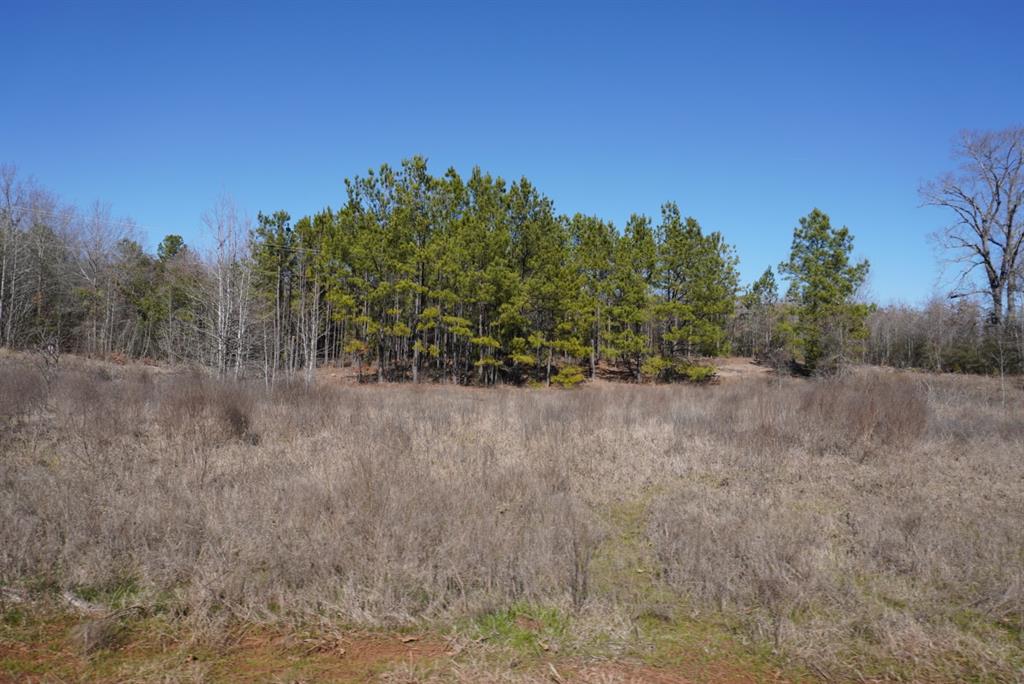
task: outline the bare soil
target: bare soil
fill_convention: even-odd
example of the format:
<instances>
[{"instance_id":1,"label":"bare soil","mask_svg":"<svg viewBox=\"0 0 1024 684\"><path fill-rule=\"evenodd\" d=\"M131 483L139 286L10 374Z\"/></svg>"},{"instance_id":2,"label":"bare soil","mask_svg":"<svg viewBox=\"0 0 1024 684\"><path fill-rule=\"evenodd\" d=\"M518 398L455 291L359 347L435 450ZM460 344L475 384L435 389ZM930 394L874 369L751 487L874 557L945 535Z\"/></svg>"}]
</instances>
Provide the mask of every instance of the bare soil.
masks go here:
<instances>
[{"instance_id":1,"label":"bare soil","mask_svg":"<svg viewBox=\"0 0 1024 684\"><path fill-rule=\"evenodd\" d=\"M81 616L61 613L34 616L18 630L0 626L0 682L38 683L51 682L167 682L190 681L213 682L578 682L592 684L694 684L702 682L744 683L794 681L774 674L748 672L729 662L710 661L700 653L678 653L679 666L657 667L625 659L615 660L550 657L504 660L483 643L428 633L371 632L357 631L312 634L253 625L237 627L216 636L189 635L179 626L143 622L129 629L131 633L93 652L84 653L76 635L84 623Z\"/></svg>"}]
</instances>

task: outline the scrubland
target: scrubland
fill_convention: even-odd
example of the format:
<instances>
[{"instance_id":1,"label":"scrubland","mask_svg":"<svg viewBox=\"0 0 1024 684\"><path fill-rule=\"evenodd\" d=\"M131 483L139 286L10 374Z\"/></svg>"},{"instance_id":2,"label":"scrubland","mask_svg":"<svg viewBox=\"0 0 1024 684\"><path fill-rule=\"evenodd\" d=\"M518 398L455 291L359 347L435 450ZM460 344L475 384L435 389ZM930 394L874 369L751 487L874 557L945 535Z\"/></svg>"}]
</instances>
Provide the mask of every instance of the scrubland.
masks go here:
<instances>
[{"instance_id":1,"label":"scrubland","mask_svg":"<svg viewBox=\"0 0 1024 684\"><path fill-rule=\"evenodd\" d=\"M1024 676L1024 394L1017 380L859 370L833 380L761 377L713 386L592 385L575 390L471 389L440 386L264 386L222 382L201 373L63 359L59 367L38 367L24 356L0 356L0 677L46 676L46 665L31 670L14 646L30 640L36 614L59 622L61 643L77 643L81 675L126 641L117 630L160 629L178 645L253 628L291 634L422 633L444 640L446 664L418 667L399 658L373 672L383 680L654 680L617 669L619 663L640 663L667 678L675 670L690 679L724 679L721 669L694 670L686 662L727 663L733 679L1020 681ZM178 665L162 670L114 670L111 679L214 679L217 672ZM99 613L66 622L73 603Z\"/></svg>"}]
</instances>

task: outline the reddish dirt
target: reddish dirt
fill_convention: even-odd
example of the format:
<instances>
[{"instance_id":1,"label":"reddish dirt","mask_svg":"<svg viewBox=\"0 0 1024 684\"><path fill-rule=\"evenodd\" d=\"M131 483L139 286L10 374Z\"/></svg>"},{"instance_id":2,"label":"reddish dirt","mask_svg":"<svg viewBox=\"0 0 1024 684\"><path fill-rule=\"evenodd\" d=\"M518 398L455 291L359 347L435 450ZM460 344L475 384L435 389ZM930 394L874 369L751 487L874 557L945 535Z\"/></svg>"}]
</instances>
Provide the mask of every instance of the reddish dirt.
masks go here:
<instances>
[{"instance_id":1,"label":"reddish dirt","mask_svg":"<svg viewBox=\"0 0 1024 684\"><path fill-rule=\"evenodd\" d=\"M433 637L393 634L350 634L302 639L291 636L275 636L259 635L246 637L222 656L213 671L212 680L237 682L260 681L323 681L368 682L378 681L381 672L401 664L427 663L448 655L449 649L446 643Z\"/></svg>"},{"instance_id":2,"label":"reddish dirt","mask_svg":"<svg viewBox=\"0 0 1024 684\"><path fill-rule=\"evenodd\" d=\"M104 650L85 655L71 635L83 619L67 615L50 615L19 634L0 630L0 682L51 682L188 681L247 682L356 682L437 680L466 682L487 680L598 684L669 684L782 682L782 677L746 671L731 662L694 658L661 669L633 661L593 660L552 657L507 672L496 662L477 671L471 663L467 670L461 646L438 635L364 632L296 633L268 627L242 626L216 636L197 638L164 623L140 624ZM523 618L521 628L531 628L529 618Z\"/></svg>"},{"instance_id":3,"label":"reddish dirt","mask_svg":"<svg viewBox=\"0 0 1024 684\"><path fill-rule=\"evenodd\" d=\"M34 631L33 639L28 642L0 639L0 683L76 681L103 682L194 679L223 682L284 681L293 682L378 682L381 673L403 664L428 664L452 654L448 643L434 636L353 633L307 638L262 628L244 629L234 637L216 639L212 642L194 642L180 635L136 634L104 651L86 655L70 636L78 620L61 616L46 623Z\"/></svg>"},{"instance_id":4,"label":"reddish dirt","mask_svg":"<svg viewBox=\"0 0 1024 684\"><path fill-rule=\"evenodd\" d=\"M515 618L514 622L517 627L524 630L534 632L540 632L543 628L543 623L535 619L525 616L520 615Z\"/></svg>"}]
</instances>

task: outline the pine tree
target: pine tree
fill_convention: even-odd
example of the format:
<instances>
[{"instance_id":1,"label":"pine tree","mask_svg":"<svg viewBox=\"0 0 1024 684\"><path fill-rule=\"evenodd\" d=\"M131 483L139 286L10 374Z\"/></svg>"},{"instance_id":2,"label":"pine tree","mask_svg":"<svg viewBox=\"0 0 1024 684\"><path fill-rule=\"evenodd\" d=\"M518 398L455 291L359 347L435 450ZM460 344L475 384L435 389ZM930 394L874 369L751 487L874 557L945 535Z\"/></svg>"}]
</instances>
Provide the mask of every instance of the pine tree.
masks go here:
<instances>
[{"instance_id":1,"label":"pine tree","mask_svg":"<svg viewBox=\"0 0 1024 684\"><path fill-rule=\"evenodd\" d=\"M685 372L696 356L717 356L728 352L726 326L733 312L738 278L733 250L717 232L705 235L697 221L691 218L682 219L676 203L666 203L662 208L662 221L658 230L658 290L660 297L656 310L663 327L661 338L661 354L655 364L655 373Z\"/></svg>"},{"instance_id":2,"label":"pine tree","mask_svg":"<svg viewBox=\"0 0 1024 684\"><path fill-rule=\"evenodd\" d=\"M855 343L866 336L865 320L870 310L868 306L854 301L854 296L867 277L869 266L867 260L852 263L853 236L846 227L836 229L831 226L829 216L816 209L801 219L794 232L789 261L779 264L779 271L787 277L790 284L787 298L796 308L795 342L798 356L810 371L831 371L837 369L854 347Z\"/></svg>"},{"instance_id":3,"label":"pine tree","mask_svg":"<svg viewBox=\"0 0 1024 684\"><path fill-rule=\"evenodd\" d=\"M265 378L272 384L278 372L282 367L290 371L295 367L294 341L292 326L292 301L294 292L296 263L296 244L289 214L282 210L269 215L258 213L257 226L253 234L254 285L266 308L270 321L270 339L264 343Z\"/></svg>"},{"instance_id":4,"label":"pine tree","mask_svg":"<svg viewBox=\"0 0 1024 684\"><path fill-rule=\"evenodd\" d=\"M577 214L571 219L569 227L572 266L577 278L573 307L577 321L587 340L591 378L596 376L598 361L602 353L602 343L606 335L613 292L612 279L617 236L613 225L597 218Z\"/></svg>"},{"instance_id":5,"label":"pine tree","mask_svg":"<svg viewBox=\"0 0 1024 684\"><path fill-rule=\"evenodd\" d=\"M612 287L611 328L608 335L608 355L622 361L638 382L641 378L641 370L651 345L652 289L657 277L657 250L654 232L649 217L633 214L628 221L623 234L616 242Z\"/></svg>"}]
</instances>

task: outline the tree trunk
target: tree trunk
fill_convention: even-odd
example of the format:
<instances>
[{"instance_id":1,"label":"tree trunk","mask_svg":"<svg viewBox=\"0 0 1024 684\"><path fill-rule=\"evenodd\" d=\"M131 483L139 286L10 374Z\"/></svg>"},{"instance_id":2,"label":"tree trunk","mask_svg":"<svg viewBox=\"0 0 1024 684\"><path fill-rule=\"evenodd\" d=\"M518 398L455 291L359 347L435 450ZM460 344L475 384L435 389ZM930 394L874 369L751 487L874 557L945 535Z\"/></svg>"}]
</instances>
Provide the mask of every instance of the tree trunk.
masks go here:
<instances>
[{"instance_id":1,"label":"tree trunk","mask_svg":"<svg viewBox=\"0 0 1024 684\"><path fill-rule=\"evenodd\" d=\"M596 339L591 341L590 358L590 375L591 379L596 378L596 356L597 344Z\"/></svg>"}]
</instances>

